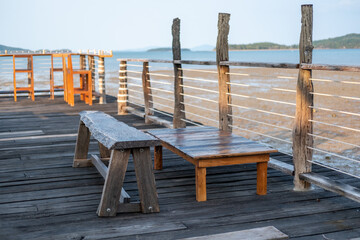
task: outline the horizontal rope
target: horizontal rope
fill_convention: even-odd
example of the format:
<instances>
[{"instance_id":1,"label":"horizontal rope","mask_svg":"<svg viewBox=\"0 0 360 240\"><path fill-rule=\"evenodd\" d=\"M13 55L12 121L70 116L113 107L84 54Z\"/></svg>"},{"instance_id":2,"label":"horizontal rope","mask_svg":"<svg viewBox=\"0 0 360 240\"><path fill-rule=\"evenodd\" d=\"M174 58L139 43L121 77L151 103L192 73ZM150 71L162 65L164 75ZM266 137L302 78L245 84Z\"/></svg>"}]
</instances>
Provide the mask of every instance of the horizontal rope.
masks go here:
<instances>
[{"instance_id":1,"label":"horizontal rope","mask_svg":"<svg viewBox=\"0 0 360 240\"><path fill-rule=\"evenodd\" d=\"M146 80L149 82L153 83L157 83L167 85L172 85L172 83L164 82L151 79L152 80Z\"/></svg>"},{"instance_id":2,"label":"horizontal rope","mask_svg":"<svg viewBox=\"0 0 360 240\"><path fill-rule=\"evenodd\" d=\"M169 70L173 70L173 67L168 67L154 66L148 66L148 68L155 69L153 68L158 69ZM153 70L151 71L155 71L157 70Z\"/></svg>"},{"instance_id":3,"label":"horizontal rope","mask_svg":"<svg viewBox=\"0 0 360 240\"><path fill-rule=\"evenodd\" d=\"M173 78L176 76L163 74L153 73L146 73L151 76L155 76L168 77Z\"/></svg>"},{"instance_id":4,"label":"horizontal rope","mask_svg":"<svg viewBox=\"0 0 360 240\"><path fill-rule=\"evenodd\" d=\"M173 118L173 115L167 113L156 109L154 108L149 108L154 111L162 114L170 117Z\"/></svg>"},{"instance_id":5,"label":"horizontal rope","mask_svg":"<svg viewBox=\"0 0 360 240\"><path fill-rule=\"evenodd\" d=\"M309 160L306 160L309 162L322 167L338 172L348 175L353 177L358 178L360 179L360 176L355 175L344 171L337 168L333 167L320 163L317 161L311 160L313 161Z\"/></svg>"},{"instance_id":6,"label":"horizontal rope","mask_svg":"<svg viewBox=\"0 0 360 240\"><path fill-rule=\"evenodd\" d=\"M360 83L360 82L344 81L339 81L328 79L324 79L312 78L308 78L312 81L325 82L343 83L348 84L354 84L359 85Z\"/></svg>"},{"instance_id":7,"label":"horizontal rope","mask_svg":"<svg viewBox=\"0 0 360 240\"><path fill-rule=\"evenodd\" d=\"M128 63L124 65L120 64L120 66L128 66L137 67L141 67L142 69L143 65L133 64L128 64Z\"/></svg>"},{"instance_id":8,"label":"horizontal rope","mask_svg":"<svg viewBox=\"0 0 360 240\"><path fill-rule=\"evenodd\" d=\"M142 88L142 85L131 83L127 83L128 86L134 86Z\"/></svg>"},{"instance_id":9,"label":"horizontal rope","mask_svg":"<svg viewBox=\"0 0 360 240\"><path fill-rule=\"evenodd\" d=\"M129 93L134 92L141 94L142 96L143 94L143 92L135 90L130 88L131 89L127 89L131 92ZM129 96L131 96L130 93Z\"/></svg>"},{"instance_id":10,"label":"horizontal rope","mask_svg":"<svg viewBox=\"0 0 360 240\"><path fill-rule=\"evenodd\" d=\"M310 94L322 96L334 97L346 99L356 100L360 100L360 98L356 97L352 97L339 95L328 94L315 92L310 92Z\"/></svg>"},{"instance_id":11,"label":"horizontal rope","mask_svg":"<svg viewBox=\"0 0 360 240\"><path fill-rule=\"evenodd\" d=\"M311 120L308 121L321 124L325 125L339 128L353 131L360 132L360 130L358 129L346 127L339 125L327 123L319 121L309 119Z\"/></svg>"},{"instance_id":12,"label":"horizontal rope","mask_svg":"<svg viewBox=\"0 0 360 240\"><path fill-rule=\"evenodd\" d=\"M283 104L295 106L297 105L295 103L291 103L282 101L275 100L263 98L254 97L247 95L242 95L231 93L227 93L227 95L235 96L245 98L254 99L264 101L273 102Z\"/></svg>"},{"instance_id":13,"label":"horizontal rope","mask_svg":"<svg viewBox=\"0 0 360 240\"><path fill-rule=\"evenodd\" d=\"M166 90L152 87L150 87L148 88L154 90L168 93L173 94L173 92Z\"/></svg>"},{"instance_id":14,"label":"horizontal rope","mask_svg":"<svg viewBox=\"0 0 360 240\"><path fill-rule=\"evenodd\" d=\"M209 111L213 112L218 113L218 111L211 109L206 108L194 105L188 103L180 102L182 104L186 106L190 106L193 107L207 111Z\"/></svg>"},{"instance_id":15,"label":"horizontal rope","mask_svg":"<svg viewBox=\"0 0 360 240\"><path fill-rule=\"evenodd\" d=\"M339 110L335 110L326 108L320 107L309 106L309 108L310 108L318 110L322 110L327 111L336 112L348 115L359 116L360 116L360 114L356 113L350 112Z\"/></svg>"},{"instance_id":16,"label":"horizontal rope","mask_svg":"<svg viewBox=\"0 0 360 240\"><path fill-rule=\"evenodd\" d=\"M189 97L196 98L202 100L211 102L216 103L218 103L218 101L208 99L204 98L191 95L187 94L180 93L180 95L186 96Z\"/></svg>"},{"instance_id":17,"label":"horizontal rope","mask_svg":"<svg viewBox=\"0 0 360 240\"><path fill-rule=\"evenodd\" d=\"M290 144L292 144L292 142L282 139L275 137L265 134L254 131L239 127L232 125L228 125L231 127L233 127L240 130L246 131L259 135L274 139L280 141Z\"/></svg>"},{"instance_id":18,"label":"horizontal rope","mask_svg":"<svg viewBox=\"0 0 360 240\"><path fill-rule=\"evenodd\" d=\"M149 100L149 102L154 103L152 104L158 105L163 107L168 108L172 110L173 110L173 107L166 105L162 104L152 101Z\"/></svg>"},{"instance_id":19,"label":"horizontal rope","mask_svg":"<svg viewBox=\"0 0 360 240\"><path fill-rule=\"evenodd\" d=\"M119 70L119 73L127 73L125 72L130 73L142 74L143 73L139 71L125 70Z\"/></svg>"},{"instance_id":20,"label":"horizontal rope","mask_svg":"<svg viewBox=\"0 0 360 240\"><path fill-rule=\"evenodd\" d=\"M295 118L296 117L292 116L289 115L276 113L264 110L257 109L249 107L242 106L233 104L229 104L229 106L232 106L241 108L245 109L252 110L256 111L270 114L280 116L291 118Z\"/></svg>"},{"instance_id":21,"label":"horizontal rope","mask_svg":"<svg viewBox=\"0 0 360 240\"><path fill-rule=\"evenodd\" d=\"M309 133L307 134L310 135L310 136L323 139L328 140L330 141L339 143L352 146L355 147L360 148L360 145L357 145L345 142L342 141L329 138L318 135L313 134Z\"/></svg>"},{"instance_id":22,"label":"horizontal rope","mask_svg":"<svg viewBox=\"0 0 360 240\"><path fill-rule=\"evenodd\" d=\"M177 68L180 70L193 72L197 72L210 73L218 74L218 72L216 71L202 70L193 69L181 68Z\"/></svg>"},{"instance_id":23,"label":"horizontal rope","mask_svg":"<svg viewBox=\"0 0 360 240\"><path fill-rule=\"evenodd\" d=\"M220 122L217 120L211 119L197 114L187 111L181 110L181 112L185 112L187 114L193 115L201 118L206 119L210 121L212 121L218 123Z\"/></svg>"},{"instance_id":24,"label":"horizontal rope","mask_svg":"<svg viewBox=\"0 0 360 240\"><path fill-rule=\"evenodd\" d=\"M292 131L292 129L284 127L271 124L255 120L242 117L236 116L229 114L227 115L237 119L242 119L247 121L254 122L265 125L278 128L290 131Z\"/></svg>"},{"instance_id":25,"label":"horizontal rope","mask_svg":"<svg viewBox=\"0 0 360 240\"><path fill-rule=\"evenodd\" d=\"M356 162L360 162L360 160L358 160L347 157L334 153L330 152L320 149L307 146L307 148L312 150L328 154L329 155L338 157L343 159L352 161Z\"/></svg>"},{"instance_id":26,"label":"horizontal rope","mask_svg":"<svg viewBox=\"0 0 360 240\"><path fill-rule=\"evenodd\" d=\"M264 75L249 74L245 73L233 73L229 72L231 73L225 73L228 75L243 76L252 77L269 78L287 79L297 79L297 77L284 76L280 76Z\"/></svg>"},{"instance_id":27,"label":"horizontal rope","mask_svg":"<svg viewBox=\"0 0 360 240\"><path fill-rule=\"evenodd\" d=\"M243 86L247 87L251 86L247 84L242 84L236 83L226 82L226 84L230 85L233 86L231 85L238 86Z\"/></svg>"},{"instance_id":28,"label":"horizontal rope","mask_svg":"<svg viewBox=\"0 0 360 240\"><path fill-rule=\"evenodd\" d=\"M144 107L144 105L139 103L131 102L129 100L129 103L136 105L140 107Z\"/></svg>"},{"instance_id":29,"label":"horizontal rope","mask_svg":"<svg viewBox=\"0 0 360 240\"><path fill-rule=\"evenodd\" d=\"M144 101L144 99L142 98L136 97L132 95L129 95L129 98L132 98L140 100L140 101Z\"/></svg>"},{"instance_id":30,"label":"horizontal rope","mask_svg":"<svg viewBox=\"0 0 360 240\"><path fill-rule=\"evenodd\" d=\"M218 94L218 92L216 91L207 89L199 88L191 86L183 85L179 85L182 87L193 89L207 92Z\"/></svg>"},{"instance_id":31,"label":"horizontal rope","mask_svg":"<svg viewBox=\"0 0 360 240\"><path fill-rule=\"evenodd\" d=\"M131 76L127 76L128 79L132 79L140 81L142 81L142 78L133 77Z\"/></svg>"},{"instance_id":32,"label":"horizontal rope","mask_svg":"<svg viewBox=\"0 0 360 240\"><path fill-rule=\"evenodd\" d=\"M199 78L185 77L179 77L186 80L192 80L206 82L216 83L217 85L218 81L213 80L210 80Z\"/></svg>"},{"instance_id":33,"label":"horizontal rope","mask_svg":"<svg viewBox=\"0 0 360 240\"><path fill-rule=\"evenodd\" d=\"M198 124L190 120L184 119L181 118L180 120L185 122L190 123L197 126L202 127L206 127L204 125Z\"/></svg>"},{"instance_id":34,"label":"horizontal rope","mask_svg":"<svg viewBox=\"0 0 360 240\"><path fill-rule=\"evenodd\" d=\"M296 90L287 89L279 88L271 88L274 90L288 92L296 93Z\"/></svg>"},{"instance_id":35,"label":"horizontal rope","mask_svg":"<svg viewBox=\"0 0 360 240\"><path fill-rule=\"evenodd\" d=\"M151 94L148 94L154 98L157 98L169 101L174 102L174 100L172 99L166 98Z\"/></svg>"}]
</instances>

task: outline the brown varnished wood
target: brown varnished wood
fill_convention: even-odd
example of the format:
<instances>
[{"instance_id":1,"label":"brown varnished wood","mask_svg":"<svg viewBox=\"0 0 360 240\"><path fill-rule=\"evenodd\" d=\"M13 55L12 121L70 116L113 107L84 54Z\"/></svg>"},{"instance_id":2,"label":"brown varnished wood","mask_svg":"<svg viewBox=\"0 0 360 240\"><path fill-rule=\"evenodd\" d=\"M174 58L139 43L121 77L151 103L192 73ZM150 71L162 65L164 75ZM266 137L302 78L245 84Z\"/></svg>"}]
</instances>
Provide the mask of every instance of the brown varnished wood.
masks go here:
<instances>
[{"instance_id":1,"label":"brown varnished wood","mask_svg":"<svg viewBox=\"0 0 360 240\"><path fill-rule=\"evenodd\" d=\"M215 159L208 159L198 160L197 162L197 166L202 167L210 167L223 166L241 164L254 163L261 162L265 162L269 161L269 154L260 154L256 155L251 155L253 156L245 155L240 157L236 157L218 158L214 160Z\"/></svg>"},{"instance_id":2,"label":"brown varnished wood","mask_svg":"<svg viewBox=\"0 0 360 240\"><path fill-rule=\"evenodd\" d=\"M195 169L195 173L196 189L196 200L199 202L205 201L207 200L206 185L206 168L202 167L197 167L196 165Z\"/></svg>"},{"instance_id":3,"label":"brown varnished wood","mask_svg":"<svg viewBox=\"0 0 360 240\"><path fill-rule=\"evenodd\" d=\"M155 146L154 149L154 169L157 170L161 170L163 168L162 155L162 146Z\"/></svg>"},{"instance_id":4,"label":"brown varnished wood","mask_svg":"<svg viewBox=\"0 0 360 240\"><path fill-rule=\"evenodd\" d=\"M260 195L266 195L267 191L267 161L263 162L257 162L257 194ZM268 156L267 158L269 158Z\"/></svg>"}]
</instances>

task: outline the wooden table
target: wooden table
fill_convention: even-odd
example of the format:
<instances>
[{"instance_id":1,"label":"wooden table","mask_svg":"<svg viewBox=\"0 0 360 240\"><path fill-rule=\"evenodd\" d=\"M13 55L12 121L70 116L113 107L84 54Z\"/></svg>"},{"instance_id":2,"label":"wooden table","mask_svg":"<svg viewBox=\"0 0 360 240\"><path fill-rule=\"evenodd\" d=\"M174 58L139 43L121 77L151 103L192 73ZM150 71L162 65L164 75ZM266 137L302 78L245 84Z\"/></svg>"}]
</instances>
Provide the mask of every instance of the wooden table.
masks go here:
<instances>
[{"instance_id":1,"label":"wooden table","mask_svg":"<svg viewBox=\"0 0 360 240\"><path fill-rule=\"evenodd\" d=\"M147 132L160 140L163 146L195 165L196 193L196 201L207 201L206 190L206 168L211 167L251 163L257 163L257 195L265 195L267 190L267 164L269 160L269 154L278 150L276 150L232 133L223 131L213 127L189 127L191 128L173 129L167 129L151 130ZM154 169L162 169L162 147L155 147Z\"/></svg>"}]
</instances>

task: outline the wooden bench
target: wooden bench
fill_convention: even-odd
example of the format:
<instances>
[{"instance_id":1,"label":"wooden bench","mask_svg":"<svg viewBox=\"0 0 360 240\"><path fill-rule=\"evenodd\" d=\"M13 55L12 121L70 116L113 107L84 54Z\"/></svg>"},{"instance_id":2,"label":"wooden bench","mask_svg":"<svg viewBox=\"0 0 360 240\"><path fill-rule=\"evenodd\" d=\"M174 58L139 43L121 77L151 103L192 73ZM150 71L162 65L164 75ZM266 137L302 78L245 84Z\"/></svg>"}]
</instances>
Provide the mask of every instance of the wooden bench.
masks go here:
<instances>
[{"instance_id":1,"label":"wooden bench","mask_svg":"<svg viewBox=\"0 0 360 240\"><path fill-rule=\"evenodd\" d=\"M84 167L95 166L100 173L105 179L101 200L97 212L98 216L115 216L117 212L134 212L139 211L146 213L159 212L158 200L150 153L150 147L161 145L160 141L153 137L125 124L102 112L92 111L84 111L80 113L81 118L79 126L74 158L73 167ZM140 199L140 203L125 203L129 197L122 188L128 163L130 152L133 156L133 159ZM100 157L92 155L91 159L88 159L88 151L90 139L90 134L99 142ZM107 168L104 162L109 162Z\"/></svg>"},{"instance_id":2,"label":"wooden bench","mask_svg":"<svg viewBox=\"0 0 360 240\"><path fill-rule=\"evenodd\" d=\"M213 127L189 127L191 128L173 129L167 129L151 130L147 132L160 140L163 146L195 165L196 197L197 201L207 201L206 188L206 168L211 167L250 163L257 163L257 194L261 195L265 195L267 191L267 164L269 160L269 154L278 150L276 150L239 136L235 135L230 132L225 132ZM154 168L158 170L162 168L162 146L155 147Z\"/></svg>"}]
</instances>

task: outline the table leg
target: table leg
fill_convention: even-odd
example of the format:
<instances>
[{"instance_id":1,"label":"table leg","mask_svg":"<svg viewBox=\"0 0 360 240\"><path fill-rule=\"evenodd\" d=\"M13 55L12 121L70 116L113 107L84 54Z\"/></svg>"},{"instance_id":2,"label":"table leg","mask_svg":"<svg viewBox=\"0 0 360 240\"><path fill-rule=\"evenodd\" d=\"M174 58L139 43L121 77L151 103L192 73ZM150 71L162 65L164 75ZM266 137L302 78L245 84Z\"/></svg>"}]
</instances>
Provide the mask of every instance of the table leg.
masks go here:
<instances>
[{"instance_id":1,"label":"table leg","mask_svg":"<svg viewBox=\"0 0 360 240\"><path fill-rule=\"evenodd\" d=\"M155 146L154 149L154 169L157 170L161 170L163 168L162 157L162 146Z\"/></svg>"},{"instance_id":2,"label":"table leg","mask_svg":"<svg viewBox=\"0 0 360 240\"><path fill-rule=\"evenodd\" d=\"M196 166L195 168L196 182L196 199L198 202L205 201L207 200L206 185L206 168Z\"/></svg>"},{"instance_id":3,"label":"table leg","mask_svg":"<svg viewBox=\"0 0 360 240\"><path fill-rule=\"evenodd\" d=\"M266 195L267 191L267 162L258 162L257 165L257 194L260 195Z\"/></svg>"}]
</instances>

